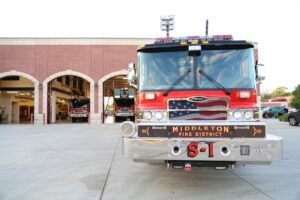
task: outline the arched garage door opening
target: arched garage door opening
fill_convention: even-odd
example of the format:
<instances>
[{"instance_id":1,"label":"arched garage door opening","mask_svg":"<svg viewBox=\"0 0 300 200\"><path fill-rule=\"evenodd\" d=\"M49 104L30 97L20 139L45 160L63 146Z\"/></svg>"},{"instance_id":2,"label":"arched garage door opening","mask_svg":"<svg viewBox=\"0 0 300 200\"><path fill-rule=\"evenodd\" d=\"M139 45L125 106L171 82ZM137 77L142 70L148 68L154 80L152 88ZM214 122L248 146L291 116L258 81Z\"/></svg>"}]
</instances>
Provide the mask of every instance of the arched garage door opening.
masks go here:
<instances>
[{"instance_id":1,"label":"arched garage door opening","mask_svg":"<svg viewBox=\"0 0 300 200\"><path fill-rule=\"evenodd\" d=\"M103 82L103 94L102 92L103 97L102 99L103 103L104 123L111 123L120 122L128 120L134 121L135 109L135 89L131 87L127 82L126 75L121 74L112 77Z\"/></svg>"},{"instance_id":2,"label":"arched garage door opening","mask_svg":"<svg viewBox=\"0 0 300 200\"><path fill-rule=\"evenodd\" d=\"M13 71L0 74L0 124L29 124L34 122L34 114L37 114L38 110L38 81L30 75L22 72Z\"/></svg>"},{"instance_id":3,"label":"arched garage door opening","mask_svg":"<svg viewBox=\"0 0 300 200\"><path fill-rule=\"evenodd\" d=\"M94 85L94 81L87 76L78 72L69 71L67 72L62 72L48 78L44 82L43 86L47 92L43 98L46 97L45 101L47 105L43 105L43 109L46 114L46 121L49 125L49 123L87 123L89 119L91 113L93 113L94 107L94 101L92 101L94 94L93 87L90 85Z\"/></svg>"}]
</instances>

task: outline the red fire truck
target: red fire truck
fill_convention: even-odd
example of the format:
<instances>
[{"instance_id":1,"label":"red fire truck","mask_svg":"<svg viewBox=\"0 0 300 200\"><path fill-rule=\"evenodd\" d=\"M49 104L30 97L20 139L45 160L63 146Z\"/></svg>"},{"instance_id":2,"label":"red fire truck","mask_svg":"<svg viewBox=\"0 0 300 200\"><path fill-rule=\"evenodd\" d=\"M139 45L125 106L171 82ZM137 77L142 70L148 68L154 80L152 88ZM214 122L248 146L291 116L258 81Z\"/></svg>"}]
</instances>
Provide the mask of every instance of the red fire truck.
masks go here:
<instances>
[{"instance_id":1,"label":"red fire truck","mask_svg":"<svg viewBox=\"0 0 300 200\"><path fill-rule=\"evenodd\" d=\"M131 120L134 121L134 89L122 88L120 89L114 89L114 95L115 113L115 121L118 121L123 119L123 121L127 119L127 120Z\"/></svg>"},{"instance_id":2,"label":"red fire truck","mask_svg":"<svg viewBox=\"0 0 300 200\"><path fill-rule=\"evenodd\" d=\"M90 111L90 101L89 99L85 99L75 98L70 100L69 109L68 114L69 112L69 117L71 118L72 122L75 122L79 120L88 121L88 114Z\"/></svg>"},{"instance_id":3,"label":"red fire truck","mask_svg":"<svg viewBox=\"0 0 300 200\"><path fill-rule=\"evenodd\" d=\"M178 38L170 38L160 39L151 44L138 48L138 61L137 74L134 64L129 64L128 75L128 81L132 84L137 86L137 106L136 123L130 122L123 122L120 126L123 137L123 153L125 158L129 158L135 161L156 162L165 162L168 166L181 167L188 171L193 167L202 166L210 166L219 169L224 169L241 164L270 164L273 160L281 160L282 150L282 138L267 133L265 124L260 122L259 107L257 102L256 85L259 76L254 56L254 46L251 41L233 40L231 35L218 35L213 36Z\"/></svg>"}]
</instances>

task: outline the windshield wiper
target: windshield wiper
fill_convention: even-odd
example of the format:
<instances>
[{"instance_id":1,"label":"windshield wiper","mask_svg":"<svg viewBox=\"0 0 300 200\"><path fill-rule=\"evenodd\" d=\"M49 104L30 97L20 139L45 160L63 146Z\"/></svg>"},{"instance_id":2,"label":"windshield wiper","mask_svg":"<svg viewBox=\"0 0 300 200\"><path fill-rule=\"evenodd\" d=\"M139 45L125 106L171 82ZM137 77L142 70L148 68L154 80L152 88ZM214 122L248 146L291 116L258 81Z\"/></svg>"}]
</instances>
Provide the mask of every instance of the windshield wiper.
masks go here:
<instances>
[{"instance_id":1,"label":"windshield wiper","mask_svg":"<svg viewBox=\"0 0 300 200\"><path fill-rule=\"evenodd\" d=\"M204 71L200 69L201 70L197 71L205 77L217 87L225 91L226 95L231 95L231 92L227 89L220 83L213 78L205 72Z\"/></svg>"},{"instance_id":2,"label":"windshield wiper","mask_svg":"<svg viewBox=\"0 0 300 200\"><path fill-rule=\"evenodd\" d=\"M174 89L173 88L181 82L181 81L193 70L189 69L181 76L171 85L169 89L163 93L163 96L167 96L170 91Z\"/></svg>"}]
</instances>

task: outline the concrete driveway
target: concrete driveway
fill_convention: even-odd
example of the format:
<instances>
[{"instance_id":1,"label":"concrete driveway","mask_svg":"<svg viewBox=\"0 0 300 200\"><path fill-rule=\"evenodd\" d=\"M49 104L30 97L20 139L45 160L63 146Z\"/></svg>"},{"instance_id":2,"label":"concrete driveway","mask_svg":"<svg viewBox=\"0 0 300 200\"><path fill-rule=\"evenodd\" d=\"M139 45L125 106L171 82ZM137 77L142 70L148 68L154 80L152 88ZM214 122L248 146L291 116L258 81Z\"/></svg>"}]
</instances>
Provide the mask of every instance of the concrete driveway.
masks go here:
<instances>
[{"instance_id":1,"label":"concrete driveway","mask_svg":"<svg viewBox=\"0 0 300 200\"><path fill-rule=\"evenodd\" d=\"M118 125L114 124L91 126L84 124L50 125L46 126L16 125L11 125L0 126L0 200L19 199L25 200L46 199L64 200L113 199L152 199L259 199L300 199L300 148L298 142L300 138L300 127L291 127L286 123L278 122L273 119L266 120L270 132L284 138L284 157L282 161L274 162L269 166L251 166L239 167L232 170L219 171L209 168L198 168L188 173L181 170L167 170L163 165L151 165L144 163L134 163L130 160L122 159L121 139L119 135Z\"/></svg>"}]
</instances>

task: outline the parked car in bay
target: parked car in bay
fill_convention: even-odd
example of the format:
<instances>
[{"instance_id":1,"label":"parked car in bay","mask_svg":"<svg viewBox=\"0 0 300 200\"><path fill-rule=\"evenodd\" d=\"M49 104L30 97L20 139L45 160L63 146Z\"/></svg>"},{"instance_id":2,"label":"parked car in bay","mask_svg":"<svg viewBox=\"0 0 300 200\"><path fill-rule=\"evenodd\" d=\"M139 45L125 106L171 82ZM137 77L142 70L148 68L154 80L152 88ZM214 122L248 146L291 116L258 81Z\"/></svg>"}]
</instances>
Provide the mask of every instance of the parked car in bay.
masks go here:
<instances>
[{"instance_id":1,"label":"parked car in bay","mask_svg":"<svg viewBox=\"0 0 300 200\"><path fill-rule=\"evenodd\" d=\"M300 122L300 111L296 111L298 112L292 112L288 114L288 121L291 126L297 126Z\"/></svg>"},{"instance_id":2,"label":"parked car in bay","mask_svg":"<svg viewBox=\"0 0 300 200\"><path fill-rule=\"evenodd\" d=\"M284 106L269 106L271 107L267 107L262 110L263 114L262 113L263 118L274 118L278 116L280 116L284 114L288 113L288 109Z\"/></svg>"}]
</instances>

